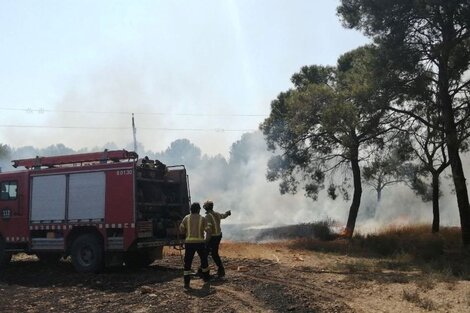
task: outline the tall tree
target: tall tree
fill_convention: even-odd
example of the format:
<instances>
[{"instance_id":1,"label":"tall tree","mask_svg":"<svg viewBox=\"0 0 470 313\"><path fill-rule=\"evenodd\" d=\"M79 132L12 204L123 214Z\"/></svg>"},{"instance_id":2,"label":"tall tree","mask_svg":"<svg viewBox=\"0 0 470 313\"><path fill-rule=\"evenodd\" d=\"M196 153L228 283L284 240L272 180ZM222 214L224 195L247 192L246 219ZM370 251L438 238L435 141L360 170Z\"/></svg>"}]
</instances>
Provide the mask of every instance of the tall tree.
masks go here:
<instances>
[{"instance_id":1,"label":"tall tree","mask_svg":"<svg viewBox=\"0 0 470 313\"><path fill-rule=\"evenodd\" d=\"M429 192L425 189L418 187L423 185L423 177L431 176L431 196L433 212L432 232L435 233L439 232L440 224L440 217L439 198L441 194L440 191L440 174L450 165L445 148L445 142L443 137L443 133L431 128L428 126L424 126L424 130L420 132L414 131L415 142L418 146L415 150L416 155L421 163L421 170L415 171L413 182L413 186L416 192L422 196L424 201L425 200L429 199Z\"/></svg>"},{"instance_id":2,"label":"tall tree","mask_svg":"<svg viewBox=\"0 0 470 313\"><path fill-rule=\"evenodd\" d=\"M10 148L6 145L0 143L0 173L2 170L2 166L4 166L3 162L1 161L9 161L10 157Z\"/></svg>"},{"instance_id":3,"label":"tall tree","mask_svg":"<svg viewBox=\"0 0 470 313\"><path fill-rule=\"evenodd\" d=\"M401 132L394 132L392 138L388 138L383 148L375 151L370 158L367 159L364 168L364 177L365 183L374 189L377 193L377 204L381 202L382 191L389 186L398 183L405 182L407 178L405 172L408 167L408 163L412 157L412 150L410 141L408 136Z\"/></svg>"},{"instance_id":4,"label":"tall tree","mask_svg":"<svg viewBox=\"0 0 470 313\"><path fill-rule=\"evenodd\" d=\"M434 108L430 97L427 104L414 108L419 115L427 124L415 119L405 128L405 132L409 135L411 139L413 153L419 164L409 165L410 170L406 173L408 177L408 185L425 201L432 201L433 220L432 225L432 232L435 233L439 232L440 224L440 216L439 199L441 195L440 188L440 175L450 164L447 154L445 134L436 127L432 128L429 124L442 126L442 119L439 111ZM460 149L463 151L467 149L467 145L465 139L466 132L459 132ZM429 177L431 178L429 183Z\"/></svg>"},{"instance_id":5,"label":"tall tree","mask_svg":"<svg viewBox=\"0 0 470 313\"><path fill-rule=\"evenodd\" d=\"M197 167L201 161L202 156L201 149L192 143L187 139L178 139L173 141L167 149L159 155L157 153L156 157L165 163L172 164L182 164L186 166L191 169Z\"/></svg>"},{"instance_id":6,"label":"tall tree","mask_svg":"<svg viewBox=\"0 0 470 313\"><path fill-rule=\"evenodd\" d=\"M306 195L315 199L324 182L325 174L347 163L352 171L354 191L346 227L346 236L352 236L354 230L362 195L361 171L359 164L363 155L363 150L372 145L381 143L379 136L384 133L388 122L382 97L384 93L377 90L372 70L375 64L375 49L369 45L347 53L339 58L336 68L317 66L303 67L299 73L293 75L294 89L282 93L272 102L270 115L260 126L267 140L268 147L275 152L277 148L283 153L272 158L268 164L267 179L272 180L281 180L280 189L282 193L296 193L300 182L304 183Z\"/></svg>"},{"instance_id":7,"label":"tall tree","mask_svg":"<svg viewBox=\"0 0 470 313\"><path fill-rule=\"evenodd\" d=\"M469 102L465 100L470 88L470 79L464 75L470 65L470 2L466 0L420 0L416 1L402 0L389 1L377 0L342 0L338 12L347 27L359 29L369 36L373 37L383 50L388 60L388 70L403 81L402 86L409 87L417 81L428 80L425 85L432 85L434 108L440 115L443 122L435 124L421 118L415 111L416 106L405 101L407 105L394 109L410 115L432 128L438 129L444 133L460 215L463 244L470 245L470 204L460 154L462 142L458 132L468 132ZM408 97L413 89L408 89Z\"/></svg>"},{"instance_id":8,"label":"tall tree","mask_svg":"<svg viewBox=\"0 0 470 313\"><path fill-rule=\"evenodd\" d=\"M9 147L7 145L1 144L0 145L0 159L2 159L6 158L9 154Z\"/></svg>"}]
</instances>

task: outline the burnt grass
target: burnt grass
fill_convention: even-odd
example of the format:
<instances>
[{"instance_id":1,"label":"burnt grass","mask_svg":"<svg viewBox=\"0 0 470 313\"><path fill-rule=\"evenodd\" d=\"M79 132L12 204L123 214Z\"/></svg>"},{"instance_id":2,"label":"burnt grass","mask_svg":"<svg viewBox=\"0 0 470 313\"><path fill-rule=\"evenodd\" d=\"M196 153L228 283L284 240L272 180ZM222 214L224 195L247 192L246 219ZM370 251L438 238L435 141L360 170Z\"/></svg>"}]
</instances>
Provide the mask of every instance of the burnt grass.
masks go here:
<instances>
[{"instance_id":1,"label":"burnt grass","mask_svg":"<svg viewBox=\"0 0 470 313\"><path fill-rule=\"evenodd\" d=\"M298 287L300 279L299 272L293 274L291 268L268 260L240 259L226 259L228 278L220 280L215 279L206 285L196 277L192 283L193 290L185 291L183 287L181 258L177 255L167 256L148 267L134 270L124 267L110 268L99 274L81 274L75 272L69 260L61 261L56 264L47 264L38 261L35 257L21 255L13 260L0 276L0 312L113 312L117 313L132 312L186 312L190 308L197 312L263 312L269 310L273 312L352 312L342 300L330 302L331 296L326 299L324 294L329 292ZM232 268L241 265L247 271L237 271ZM271 278L279 276L286 278L282 282Z\"/></svg>"},{"instance_id":2,"label":"burnt grass","mask_svg":"<svg viewBox=\"0 0 470 313\"><path fill-rule=\"evenodd\" d=\"M309 223L303 223L301 224L284 226L266 229L260 231L255 238L258 241L269 240L273 240L294 239L303 238L318 239L324 241L329 241L338 238L338 234L334 233L332 230L332 226L333 222L329 221L319 221L321 222Z\"/></svg>"}]
</instances>

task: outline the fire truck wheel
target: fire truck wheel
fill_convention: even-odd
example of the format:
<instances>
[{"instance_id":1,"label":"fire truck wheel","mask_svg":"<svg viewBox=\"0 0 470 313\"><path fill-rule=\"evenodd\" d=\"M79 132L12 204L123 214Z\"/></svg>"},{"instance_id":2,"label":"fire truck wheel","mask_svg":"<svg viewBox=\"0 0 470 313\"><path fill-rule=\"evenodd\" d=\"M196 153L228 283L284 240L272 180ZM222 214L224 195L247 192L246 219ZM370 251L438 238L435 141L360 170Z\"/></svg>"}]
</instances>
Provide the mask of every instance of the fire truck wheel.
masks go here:
<instances>
[{"instance_id":1,"label":"fire truck wheel","mask_svg":"<svg viewBox=\"0 0 470 313\"><path fill-rule=\"evenodd\" d=\"M71 250L71 254L72 262L77 272L85 273L86 272L98 272L103 269L104 263L104 252L103 247L101 242L97 236L93 234L83 234L76 238L72 245Z\"/></svg>"}]
</instances>

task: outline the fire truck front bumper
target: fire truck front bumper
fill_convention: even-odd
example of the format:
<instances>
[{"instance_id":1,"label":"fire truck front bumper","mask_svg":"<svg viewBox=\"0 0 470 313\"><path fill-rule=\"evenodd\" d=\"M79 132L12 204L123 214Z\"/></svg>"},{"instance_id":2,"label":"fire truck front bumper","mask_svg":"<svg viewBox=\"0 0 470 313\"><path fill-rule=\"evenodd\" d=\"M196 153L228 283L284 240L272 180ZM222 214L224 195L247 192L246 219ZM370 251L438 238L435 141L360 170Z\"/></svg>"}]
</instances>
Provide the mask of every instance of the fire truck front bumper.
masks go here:
<instances>
[{"instance_id":1,"label":"fire truck front bumper","mask_svg":"<svg viewBox=\"0 0 470 313\"><path fill-rule=\"evenodd\" d=\"M151 240L153 239L148 239L146 240L139 240L137 243L137 248L147 248L165 246L177 246L185 244L183 239L157 239Z\"/></svg>"}]
</instances>

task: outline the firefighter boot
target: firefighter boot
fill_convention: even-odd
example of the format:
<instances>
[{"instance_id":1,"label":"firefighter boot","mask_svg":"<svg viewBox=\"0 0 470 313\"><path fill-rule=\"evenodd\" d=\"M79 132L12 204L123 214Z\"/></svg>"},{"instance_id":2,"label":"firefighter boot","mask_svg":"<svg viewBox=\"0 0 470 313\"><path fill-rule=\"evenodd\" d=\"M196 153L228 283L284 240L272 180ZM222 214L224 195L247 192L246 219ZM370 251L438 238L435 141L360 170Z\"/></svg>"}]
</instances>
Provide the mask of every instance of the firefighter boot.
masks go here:
<instances>
[{"instance_id":1,"label":"firefighter boot","mask_svg":"<svg viewBox=\"0 0 470 313\"><path fill-rule=\"evenodd\" d=\"M203 278L203 272L201 267L199 267L196 274L199 278Z\"/></svg>"},{"instance_id":2,"label":"firefighter boot","mask_svg":"<svg viewBox=\"0 0 470 313\"><path fill-rule=\"evenodd\" d=\"M202 277L204 282L209 282L211 280L211 276L208 270L207 272L203 272L203 277Z\"/></svg>"},{"instance_id":3,"label":"firefighter boot","mask_svg":"<svg viewBox=\"0 0 470 313\"><path fill-rule=\"evenodd\" d=\"M217 274L219 278L224 277L225 275L225 271L223 266L220 266L218 269Z\"/></svg>"},{"instance_id":4,"label":"firefighter boot","mask_svg":"<svg viewBox=\"0 0 470 313\"><path fill-rule=\"evenodd\" d=\"M185 275L184 278L184 288L186 289L190 289L190 277L189 275Z\"/></svg>"}]
</instances>

